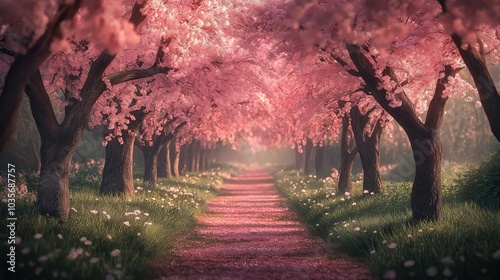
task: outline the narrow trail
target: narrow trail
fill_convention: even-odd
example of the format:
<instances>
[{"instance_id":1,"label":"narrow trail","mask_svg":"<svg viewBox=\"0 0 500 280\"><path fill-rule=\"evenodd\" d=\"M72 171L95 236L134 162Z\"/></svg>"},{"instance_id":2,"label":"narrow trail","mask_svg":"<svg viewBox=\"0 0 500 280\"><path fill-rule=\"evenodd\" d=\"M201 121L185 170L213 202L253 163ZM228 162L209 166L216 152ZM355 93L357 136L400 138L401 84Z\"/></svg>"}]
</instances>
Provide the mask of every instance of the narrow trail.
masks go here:
<instances>
[{"instance_id":1,"label":"narrow trail","mask_svg":"<svg viewBox=\"0 0 500 280\"><path fill-rule=\"evenodd\" d=\"M174 255L160 261L152 267L152 279L373 279L366 265L332 249L324 241L312 238L305 227L299 223L297 217L285 207L285 199L280 196L274 186L272 177L268 172L260 170L249 170L231 179L231 181L223 186L220 196L209 202L205 213L200 217L198 226L192 234L183 238L174 249Z\"/></svg>"}]
</instances>

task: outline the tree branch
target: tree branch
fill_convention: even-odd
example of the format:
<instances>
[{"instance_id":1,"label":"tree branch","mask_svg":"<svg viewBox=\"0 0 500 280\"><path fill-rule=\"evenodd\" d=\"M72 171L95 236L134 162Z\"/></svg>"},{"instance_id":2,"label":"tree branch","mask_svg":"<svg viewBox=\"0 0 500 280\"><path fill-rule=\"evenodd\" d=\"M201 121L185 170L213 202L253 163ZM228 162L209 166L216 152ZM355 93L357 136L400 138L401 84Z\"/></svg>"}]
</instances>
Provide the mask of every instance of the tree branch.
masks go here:
<instances>
[{"instance_id":1,"label":"tree branch","mask_svg":"<svg viewBox=\"0 0 500 280\"><path fill-rule=\"evenodd\" d=\"M371 62L366 57L359 46L351 44L347 44L347 48L350 56L366 84L366 86L372 94L372 95L383 108L387 112L403 127L408 134L422 133L425 129L424 125L419 118L412 103L406 94L403 91L395 96L403 103L397 107L392 107L386 97L388 92L384 89L378 89L382 81L375 75L375 69ZM383 74L389 76L394 81L399 84L396 76L392 68L386 67L383 72Z\"/></svg>"},{"instance_id":2,"label":"tree branch","mask_svg":"<svg viewBox=\"0 0 500 280\"><path fill-rule=\"evenodd\" d=\"M360 73L357 71L349 68L349 66L347 62L341 58L337 56L332 52L330 54L332 58L340 64L345 70L347 72L351 75L356 77L360 77Z\"/></svg>"},{"instance_id":3,"label":"tree branch","mask_svg":"<svg viewBox=\"0 0 500 280\"><path fill-rule=\"evenodd\" d=\"M26 84L33 74L37 71L39 67L47 58L51 52L51 45L54 38L61 38L62 34L60 26L63 21L73 18L80 7L82 0L76 0L70 5L64 5L60 6L58 11L51 22L49 22L44 33L28 51L25 55L17 55L8 72L6 78L0 101L0 151L4 148L10 138L14 135L16 127L23 96L23 92Z\"/></svg>"},{"instance_id":4,"label":"tree branch","mask_svg":"<svg viewBox=\"0 0 500 280\"><path fill-rule=\"evenodd\" d=\"M15 58L16 57L19 55L20 55L20 54L10 50L6 48L0 48L0 52Z\"/></svg>"},{"instance_id":5,"label":"tree branch","mask_svg":"<svg viewBox=\"0 0 500 280\"><path fill-rule=\"evenodd\" d=\"M49 138L56 137L59 133L59 124L56 117L53 109L52 104L44 85L41 74L38 69L28 82L25 89L27 95L30 101L31 110L35 121L37 125L40 134L42 138Z\"/></svg>"},{"instance_id":6,"label":"tree branch","mask_svg":"<svg viewBox=\"0 0 500 280\"><path fill-rule=\"evenodd\" d=\"M443 77L438 79L433 97L430 102L427 114L425 123L426 127L433 129L437 129L441 126L444 113L444 108L449 97L441 97L446 87L449 77L454 76L455 72L453 68L449 65L446 65L444 70L441 72L445 75Z\"/></svg>"},{"instance_id":7,"label":"tree branch","mask_svg":"<svg viewBox=\"0 0 500 280\"><path fill-rule=\"evenodd\" d=\"M157 65L153 65L152 67L145 69L139 69L127 70L110 74L107 77L110 81L112 85L116 85L130 81L144 78L151 77L157 74L167 74L173 69L168 67L161 67ZM105 88L105 84L103 82L104 86Z\"/></svg>"},{"instance_id":8,"label":"tree branch","mask_svg":"<svg viewBox=\"0 0 500 280\"><path fill-rule=\"evenodd\" d=\"M104 72L114 59L116 55L111 54L105 49L92 64L88 73L87 78L83 86L80 94L81 100L73 100L73 103L66 108L66 117L61 125L64 130L69 129L74 129L70 127L84 127L89 118L92 107L107 87L102 80ZM145 20L146 16L141 13L141 9L145 7L148 1L145 0L140 3L138 2L135 3L129 20L136 28L141 22ZM133 75L130 77L123 80L126 81L146 77L132 74ZM77 122L74 124L69 124L72 122Z\"/></svg>"}]
</instances>

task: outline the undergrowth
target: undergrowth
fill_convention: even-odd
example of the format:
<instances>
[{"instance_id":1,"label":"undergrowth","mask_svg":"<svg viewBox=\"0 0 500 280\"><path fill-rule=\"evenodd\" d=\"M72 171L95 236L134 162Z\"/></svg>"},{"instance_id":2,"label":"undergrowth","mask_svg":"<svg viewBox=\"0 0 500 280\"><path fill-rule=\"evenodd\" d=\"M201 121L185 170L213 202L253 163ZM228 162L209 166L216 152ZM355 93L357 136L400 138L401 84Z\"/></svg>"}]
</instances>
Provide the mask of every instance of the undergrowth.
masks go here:
<instances>
[{"instance_id":1,"label":"undergrowth","mask_svg":"<svg viewBox=\"0 0 500 280\"><path fill-rule=\"evenodd\" d=\"M288 171L277 172L277 188L288 198L292 209L299 213L314 234L327 240L333 247L337 247L352 255L366 259L374 274L383 278L396 279L500 279L500 212L476 204L477 197L471 196L472 200L464 200L461 194L466 187L463 182L473 182L466 186L476 189L489 186L490 174L499 171L494 171L494 165L489 162L482 165L480 170L469 171L458 177L463 183L457 183L456 178L445 178L443 185L444 217L438 221L432 222L415 223L411 221L410 196L412 183L389 183L385 185L383 194L363 194L361 182L355 182L353 194L336 194L336 181L329 178L325 180L318 180L311 176L307 177ZM471 176L483 177L482 186L475 183Z\"/></svg>"},{"instance_id":2,"label":"undergrowth","mask_svg":"<svg viewBox=\"0 0 500 280\"><path fill-rule=\"evenodd\" d=\"M222 182L230 174L217 170L195 174L190 174L171 180L159 179L159 184L155 187L145 185L139 179L135 183L136 195L132 198L116 196L100 196L97 182L99 168L93 166L82 166L78 174L73 174L71 180L71 204L70 219L62 223L54 219L36 215L32 193L24 191L24 196L20 192L16 200L15 215L16 219L15 273L10 272L3 266L1 279L133 279L142 274L150 262L162 254L168 254L173 243L181 234L191 230L194 225L196 216L201 212L206 201L215 195ZM0 219L6 221L8 216L6 202L1 201ZM10 246L4 241L1 252L9 252ZM26 190L26 182L21 182L17 189ZM2 253L1 262L6 264L7 253Z\"/></svg>"}]
</instances>

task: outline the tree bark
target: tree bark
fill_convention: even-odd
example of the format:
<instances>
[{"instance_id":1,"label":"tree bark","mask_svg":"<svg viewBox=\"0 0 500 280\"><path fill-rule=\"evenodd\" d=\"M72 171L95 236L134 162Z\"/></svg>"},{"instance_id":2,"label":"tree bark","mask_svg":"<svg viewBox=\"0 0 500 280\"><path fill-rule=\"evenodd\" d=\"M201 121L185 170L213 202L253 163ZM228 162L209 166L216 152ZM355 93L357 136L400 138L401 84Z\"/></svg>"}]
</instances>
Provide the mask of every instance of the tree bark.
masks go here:
<instances>
[{"instance_id":1,"label":"tree bark","mask_svg":"<svg viewBox=\"0 0 500 280\"><path fill-rule=\"evenodd\" d=\"M192 143L186 144L185 161L186 168L186 172L190 172L194 171L194 142L190 142Z\"/></svg>"},{"instance_id":2,"label":"tree bark","mask_svg":"<svg viewBox=\"0 0 500 280\"><path fill-rule=\"evenodd\" d=\"M40 150L41 154L41 166L39 184L37 192L37 209L39 214L51 216L63 221L69 219L70 206L69 183L69 171L71 164L72 156L76 149L77 143L74 138L69 141L59 141L52 139L42 138L42 145Z\"/></svg>"},{"instance_id":3,"label":"tree bark","mask_svg":"<svg viewBox=\"0 0 500 280\"><path fill-rule=\"evenodd\" d=\"M123 144L118 141L118 139L114 138L106 144L106 154L105 165L103 171L103 176L100 189L101 194L106 195L124 195L128 197L134 196L133 167L133 149L137 131L137 127L134 130L123 133Z\"/></svg>"},{"instance_id":4,"label":"tree bark","mask_svg":"<svg viewBox=\"0 0 500 280\"><path fill-rule=\"evenodd\" d=\"M314 164L314 154L313 152L314 148L312 140L308 138L306 142L306 144L304 148L304 174L308 175L313 174Z\"/></svg>"},{"instance_id":5,"label":"tree bark","mask_svg":"<svg viewBox=\"0 0 500 280\"><path fill-rule=\"evenodd\" d=\"M147 144L142 147L144 156L145 166L144 182L148 183L152 185L156 185L158 169L157 159L158 155L162 148L166 146L170 142L174 136L187 122L182 122L176 126L173 132L167 132L169 127L174 123L177 118L174 118L168 122L164 128L163 133L159 135L156 135L153 137L151 145Z\"/></svg>"},{"instance_id":6,"label":"tree bark","mask_svg":"<svg viewBox=\"0 0 500 280\"><path fill-rule=\"evenodd\" d=\"M166 149L168 144L161 148L157 158L157 174L159 178L165 178L167 177L166 168L167 161L166 157L167 152Z\"/></svg>"},{"instance_id":7,"label":"tree bark","mask_svg":"<svg viewBox=\"0 0 500 280\"><path fill-rule=\"evenodd\" d=\"M206 155L207 149L205 148L200 148L199 165L199 171L205 171L206 169L206 164L205 166L206 160Z\"/></svg>"},{"instance_id":8,"label":"tree bark","mask_svg":"<svg viewBox=\"0 0 500 280\"><path fill-rule=\"evenodd\" d=\"M166 159L165 166L165 172L166 176L164 176L168 179L171 179L173 176L172 172L172 168L171 153L170 154L171 149L171 145L172 141L169 141L165 147L165 161Z\"/></svg>"},{"instance_id":9,"label":"tree bark","mask_svg":"<svg viewBox=\"0 0 500 280\"><path fill-rule=\"evenodd\" d=\"M467 67L472 77L477 88L481 103L490 125L491 131L498 141L500 141L500 96L493 79L488 69L484 54L480 52L477 48L469 43L463 49L463 42L461 37L457 34L452 34L451 37ZM447 13L446 0L439 0L443 13ZM478 44L482 45L481 40Z\"/></svg>"},{"instance_id":10,"label":"tree bark","mask_svg":"<svg viewBox=\"0 0 500 280\"><path fill-rule=\"evenodd\" d=\"M351 59L356 66L369 91L376 100L404 129L410 141L416 165L416 172L412 189L411 200L412 216L415 221L436 220L442 216L441 176L442 144L440 136L440 131L444 114L444 109L447 99L441 97L449 77L455 75L455 69L448 65L444 66L443 77L438 79L433 97L429 105L425 123L420 121L413 105L403 90L395 96L403 103L398 107L392 107L386 98L387 94L386 90L379 88L380 80L375 74L375 68L358 45L346 45ZM392 68L386 67L382 73L398 84L397 78Z\"/></svg>"},{"instance_id":11,"label":"tree bark","mask_svg":"<svg viewBox=\"0 0 500 280\"><path fill-rule=\"evenodd\" d=\"M69 196L69 190L67 173L70 167L72 157L78 144L82 137L83 131L87 124L94 104L106 89L106 85L102 78L108 66L114 60L115 56L103 51L92 63L81 91L79 100L70 99L70 105L65 107L65 115L61 124L57 121L52 104L44 86L40 71L36 70L30 77L25 90L30 100L31 110L39 131L42 143L41 152L44 156L41 165L41 170L44 170L41 178L37 200L37 208L40 214L55 217L62 221L68 219L70 203ZM133 80L151 76L161 73L167 73L172 69L160 66L156 62L152 67L147 69L129 70L113 73L108 76L112 85L118 84ZM140 10L147 4L146 2L135 4L129 21L136 27L145 19ZM163 54L163 45L157 52Z\"/></svg>"},{"instance_id":12,"label":"tree bark","mask_svg":"<svg viewBox=\"0 0 500 280\"><path fill-rule=\"evenodd\" d=\"M373 127L370 124L370 119L368 115L369 114L363 115L357 106L354 106L351 110L352 129L354 137L359 153L363 169L363 191L370 193L378 193L382 192L382 183L379 168L379 144L383 129L380 120L375 120Z\"/></svg>"},{"instance_id":13,"label":"tree bark","mask_svg":"<svg viewBox=\"0 0 500 280\"><path fill-rule=\"evenodd\" d=\"M199 172L200 166L199 167L200 157L201 144L199 140L192 142L193 147L192 148L192 171L195 172Z\"/></svg>"},{"instance_id":14,"label":"tree bark","mask_svg":"<svg viewBox=\"0 0 500 280\"><path fill-rule=\"evenodd\" d=\"M411 196L411 205L413 212L413 218L418 221L423 220L434 220L439 218L442 214L441 174L442 151L443 151L441 138L438 132L429 132L419 137L412 137L410 140L415 161L416 166L415 175Z\"/></svg>"},{"instance_id":15,"label":"tree bark","mask_svg":"<svg viewBox=\"0 0 500 280\"><path fill-rule=\"evenodd\" d=\"M183 175L187 170L187 165L188 167L187 161L187 157L188 151L187 153L188 148L188 144L185 144L180 147L179 156L179 161L178 166L179 176Z\"/></svg>"},{"instance_id":16,"label":"tree bark","mask_svg":"<svg viewBox=\"0 0 500 280\"><path fill-rule=\"evenodd\" d=\"M469 43L465 49L462 48L462 40L458 35L454 34L452 38L460 53L475 83L480 99L481 103L490 125L491 130L497 141L500 141L500 96L497 90L492 77L487 67L486 62L482 55L472 46Z\"/></svg>"},{"instance_id":17,"label":"tree bark","mask_svg":"<svg viewBox=\"0 0 500 280\"><path fill-rule=\"evenodd\" d=\"M144 182L152 185L156 185L158 172L157 165L158 152L156 151L154 147L150 146L146 146L143 148L143 152L145 164Z\"/></svg>"},{"instance_id":18,"label":"tree bark","mask_svg":"<svg viewBox=\"0 0 500 280\"><path fill-rule=\"evenodd\" d=\"M180 163L180 150L175 149L175 146L174 149L174 159L172 169L172 173L173 177L177 177L180 176L180 167L179 169Z\"/></svg>"},{"instance_id":19,"label":"tree bark","mask_svg":"<svg viewBox=\"0 0 500 280\"><path fill-rule=\"evenodd\" d=\"M59 39L63 36L60 27L62 22L72 19L80 8L82 1L78 0L68 5L61 5L52 19L48 24L44 33L25 54L20 54L15 51L3 51L14 57L14 61L11 66L6 76L0 99L0 151L2 151L13 135L14 135L21 106L23 97L23 91L31 76L36 73L39 67L47 58L51 53L51 47L53 39Z\"/></svg>"},{"instance_id":20,"label":"tree bark","mask_svg":"<svg viewBox=\"0 0 500 280\"><path fill-rule=\"evenodd\" d=\"M350 123L348 114L343 116L341 139L341 164L339 172L338 192L342 194L347 192L351 194L353 185L352 184L352 168L354 160L358 152L357 146L351 150L350 147L353 141L349 127Z\"/></svg>"},{"instance_id":21,"label":"tree bark","mask_svg":"<svg viewBox=\"0 0 500 280\"><path fill-rule=\"evenodd\" d=\"M129 197L134 196L133 167L133 155L134 145L139 127L143 121L147 114L143 111L140 110L132 112L134 119L129 122L128 126L129 130L127 131L122 131L123 144L116 137L107 143L105 151L106 155L105 163L103 171L100 189L101 194L108 195L124 195ZM107 129L103 129L104 137L113 132Z\"/></svg>"},{"instance_id":22,"label":"tree bark","mask_svg":"<svg viewBox=\"0 0 500 280\"><path fill-rule=\"evenodd\" d=\"M316 148L315 163L315 167L316 177L320 179L323 179L329 176L329 173L325 165L325 147L321 145L322 146L318 145Z\"/></svg>"},{"instance_id":23,"label":"tree bark","mask_svg":"<svg viewBox=\"0 0 500 280\"><path fill-rule=\"evenodd\" d=\"M205 164L205 169L209 171L212 161L214 149L212 148L208 148L206 149Z\"/></svg>"},{"instance_id":24,"label":"tree bark","mask_svg":"<svg viewBox=\"0 0 500 280\"><path fill-rule=\"evenodd\" d=\"M297 145L294 150L295 156L295 167L298 171L299 170L304 166L304 152L299 152L299 146Z\"/></svg>"}]
</instances>

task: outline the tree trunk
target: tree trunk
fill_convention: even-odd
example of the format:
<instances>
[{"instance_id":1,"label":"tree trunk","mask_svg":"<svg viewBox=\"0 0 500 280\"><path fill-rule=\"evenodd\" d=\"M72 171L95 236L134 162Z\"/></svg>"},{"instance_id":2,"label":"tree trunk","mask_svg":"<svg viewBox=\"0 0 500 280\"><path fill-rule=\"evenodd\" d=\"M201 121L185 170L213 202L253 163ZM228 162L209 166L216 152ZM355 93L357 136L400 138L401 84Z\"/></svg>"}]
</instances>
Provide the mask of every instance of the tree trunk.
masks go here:
<instances>
[{"instance_id":1,"label":"tree trunk","mask_svg":"<svg viewBox=\"0 0 500 280\"><path fill-rule=\"evenodd\" d=\"M121 195L123 194L128 197L134 196L133 167L133 151L136 133L138 132L136 128L131 136L129 133L123 133L123 145L114 137L106 146L106 157L103 172L103 176L100 189L101 194L106 195Z\"/></svg>"},{"instance_id":2,"label":"tree trunk","mask_svg":"<svg viewBox=\"0 0 500 280\"><path fill-rule=\"evenodd\" d=\"M157 174L159 178L166 178L167 176L167 166L166 168L167 160L167 148L168 142L160 151L157 158Z\"/></svg>"},{"instance_id":3,"label":"tree trunk","mask_svg":"<svg viewBox=\"0 0 500 280\"><path fill-rule=\"evenodd\" d=\"M199 166L199 171L205 171L206 169L206 164L205 166L206 160L206 154L207 150L206 148L202 148L200 149Z\"/></svg>"},{"instance_id":4,"label":"tree trunk","mask_svg":"<svg viewBox=\"0 0 500 280\"><path fill-rule=\"evenodd\" d=\"M166 146L165 149L165 161L166 159L165 168L165 172L166 176L164 176L168 179L170 179L173 177L172 170L172 164L170 150L171 152L171 145L172 141L169 141Z\"/></svg>"},{"instance_id":5,"label":"tree trunk","mask_svg":"<svg viewBox=\"0 0 500 280\"><path fill-rule=\"evenodd\" d=\"M198 141L194 141L193 143L192 158L193 156L192 163L192 171L195 172L199 172L200 167L199 165L200 157L201 143Z\"/></svg>"},{"instance_id":6,"label":"tree trunk","mask_svg":"<svg viewBox=\"0 0 500 280\"><path fill-rule=\"evenodd\" d=\"M134 145L139 128L147 114L143 110L138 110L131 113L135 118L128 123L128 131L122 131L122 144L116 137L107 143L105 151L106 155L105 163L102 176L103 174L100 190L101 194L108 195L124 195L129 197L134 196L133 167L133 157ZM107 129L103 129L104 137L112 133ZM143 148L143 154L145 151Z\"/></svg>"},{"instance_id":7,"label":"tree trunk","mask_svg":"<svg viewBox=\"0 0 500 280\"><path fill-rule=\"evenodd\" d=\"M298 171L299 170L304 166L304 152L299 152L299 146L297 145L298 146L294 149L295 157L295 167Z\"/></svg>"},{"instance_id":8,"label":"tree trunk","mask_svg":"<svg viewBox=\"0 0 500 280\"><path fill-rule=\"evenodd\" d=\"M416 165L416 172L412 189L411 202L413 220L417 221L436 220L442 216L441 177L442 143L439 135L441 129L445 105L448 98L441 97L449 78L455 75L456 71L449 65L445 65L442 77L437 81L434 95L429 106L424 124L419 118L412 103L403 90L394 95L401 101L401 105L397 107L391 107L386 97L387 93L385 89L380 88L381 81L375 73L375 69L360 47L355 45L347 45L350 57L365 82L367 88L375 99L404 129L410 141ZM386 67L382 73L397 84L399 84L397 77L392 68Z\"/></svg>"},{"instance_id":9,"label":"tree trunk","mask_svg":"<svg viewBox=\"0 0 500 280\"><path fill-rule=\"evenodd\" d=\"M39 66L44 62L51 53L51 46L54 39L61 39L61 23L66 20L72 19L80 8L82 1L73 1L67 5L61 5L60 9L49 19L44 32L25 54L15 53L18 51L3 51L15 58L5 78L0 99L0 151L2 151L14 134L18 122L18 118L24 94L25 86L33 74L38 71ZM9 41L15 40L11 37L7 36L4 40Z\"/></svg>"},{"instance_id":10,"label":"tree trunk","mask_svg":"<svg viewBox=\"0 0 500 280\"><path fill-rule=\"evenodd\" d=\"M338 192L341 194L347 193L351 193L352 191L353 184L352 183L352 169L354 158L347 157L343 157L341 166L339 172Z\"/></svg>"},{"instance_id":11,"label":"tree trunk","mask_svg":"<svg viewBox=\"0 0 500 280\"><path fill-rule=\"evenodd\" d=\"M358 148L363 170L363 191L367 191L369 193L382 193L382 182L379 167L379 159L380 157L378 148L379 140L374 137L368 139L360 146Z\"/></svg>"},{"instance_id":12,"label":"tree trunk","mask_svg":"<svg viewBox=\"0 0 500 280\"><path fill-rule=\"evenodd\" d=\"M500 96L493 79L487 67L485 55L474 46L468 43L464 48L462 38L457 34L452 34L451 37L467 67L472 77L477 88L481 103L490 125L491 131L498 141L500 141ZM442 8L443 13L447 13L446 1L440 0L439 2ZM478 42L481 48L483 43L478 38Z\"/></svg>"},{"instance_id":13,"label":"tree trunk","mask_svg":"<svg viewBox=\"0 0 500 280\"><path fill-rule=\"evenodd\" d=\"M41 153L41 166L39 184L37 192L37 209L39 214L51 216L63 221L69 219L70 205L69 182L69 172L73 155L77 146L77 141L71 141L73 144L66 144L61 142L53 141L42 138Z\"/></svg>"},{"instance_id":14,"label":"tree trunk","mask_svg":"<svg viewBox=\"0 0 500 280\"><path fill-rule=\"evenodd\" d=\"M208 171L209 170L212 162L212 160L214 149L210 148L207 148L206 152L205 163L205 167Z\"/></svg>"},{"instance_id":15,"label":"tree trunk","mask_svg":"<svg viewBox=\"0 0 500 280\"><path fill-rule=\"evenodd\" d=\"M61 220L66 220L69 215L69 189L67 175L73 154L82 137L83 131L87 124L94 104L106 89L106 85L103 80L104 73L116 56L111 54L105 50L91 63L90 68L80 93L80 99L76 100L66 96L70 104L65 107L64 119L59 123L56 116L49 96L45 88L41 73L37 68L24 89L30 100L31 110L42 140L41 154L45 154L41 164L41 170L43 170L43 177L40 181L39 192L37 198L37 208L41 214L56 217ZM128 70L113 73L109 75L111 84L115 85L129 81L152 76L161 73L168 73L171 69L154 64L151 68ZM146 18L140 11L147 3L135 3L129 21L136 27ZM159 48L158 54L163 54L163 47ZM35 54L36 58L41 54Z\"/></svg>"},{"instance_id":16,"label":"tree trunk","mask_svg":"<svg viewBox=\"0 0 500 280\"><path fill-rule=\"evenodd\" d=\"M442 142L438 132L428 132L422 135L409 137L416 165L415 176L411 196L411 205L413 212L413 218L418 221L423 220L434 220L440 217L442 212L441 183L441 173L442 151L443 151Z\"/></svg>"},{"instance_id":17,"label":"tree trunk","mask_svg":"<svg viewBox=\"0 0 500 280\"><path fill-rule=\"evenodd\" d=\"M378 193L382 192L382 183L379 168L379 143L383 128L380 120L375 120L373 127L370 124L370 118L368 114L362 115L358 107L354 106L351 110L351 115L353 135L357 145L363 169L363 191L370 193Z\"/></svg>"},{"instance_id":18,"label":"tree trunk","mask_svg":"<svg viewBox=\"0 0 500 280\"><path fill-rule=\"evenodd\" d=\"M497 90L492 77L487 67L486 62L482 55L473 47L469 43L466 49L462 49L462 40L458 35L454 34L452 38L458 49L474 81L479 94L481 104L488 119L492 133L496 137L497 141L500 141L500 96Z\"/></svg>"},{"instance_id":19,"label":"tree trunk","mask_svg":"<svg viewBox=\"0 0 500 280\"><path fill-rule=\"evenodd\" d=\"M187 147L185 155L186 157L186 171L189 172L193 172L194 170L194 142L190 142L192 143L187 144Z\"/></svg>"},{"instance_id":20,"label":"tree trunk","mask_svg":"<svg viewBox=\"0 0 500 280\"><path fill-rule=\"evenodd\" d=\"M323 179L329 176L329 173L325 165L325 147L323 146L319 146L319 144L316 148L315 163L315 170L317 178Z\"/></svg>"},{"instance_id":21,"label":"tree trunk","mask_svg":"<svg viewBox=\"0 0 500 280\"><path fill-rule=\"evenodd\" d=\"M196 168L196 141L194 141L190 143L189 146L188 151L189 149L188 156L188 161L187 159L188 165L188 171L193 172L195 172Z\"/></svg>"},{"instance_id":22,"label":"tree trunk","mask_svg":"<svg viewBox=\"0 0 500 280\"><path fill-rule=\"evenodd\" d=\"M352 169L353 163L358 151L357 147L351 151L350 148L352 141L351 133L349 129L349 117L346 115L344 115L341 136L341 164L339 172L338 192L342 194L347 192L351 194L353 185L352 184Z\"/></svg>"},{"instance_id":23,"label":"tree trunk","mask_svg":"<svg viewBox=\"0 0 500 280\"><path fill-rule=\"evenodd\" d=\"M311 139L308 138L306 142L306 144L304 150L305 155L304 156L304 174L309 175L313 173L313 171L314 165L313 167L314 162L313 157L314 159L314 152L313 154L314 147Z\"/></svg>"},{"instance_id":24,"label":"tree trunk","mask_svg":"<svg viewBox=\"0 0 500 280\"><path fill-rule=\"evenodd\" d=\"M165 128L163 133L159 135L154 135L152 139L152 143L148 143L142 147L144 156L145 166L144 182L152 185L156 185L157 178L158 174L158 156L160 152L174 137L175 133L187 123L185 122L181 123L175 127L174 132L166 132L168 126L172 125L176 118L174 118L168 122Z\"/></svg>"},{"instance_id":25,"label":"tree trunk","mask_svg":"<svg viewBox=\"0 0 500 280\"><path fill-rule=\"evenodd\" d=\"M152 185L156 185L157 177L157 160L158 154L155 148L150 146L145 146L143 150L145 165L144 182Z\"/></svg>"},{"instance_id":26,"label":"tree trunk","mask_svg":"<svg viewBox=\"0 0 500 280\"><path fill-rule=\"evenodd\" d=\"M180 160L181 156L180 154L180 150L175 150L174 155L174 159L172 169L172 174L175 178L176 177L180 176Z\"/></svg>"},{"instance_id":27,"label":"tree trunk","mask_svg":"<svg viewBox=\"0 0 500 280\"><path fill-rule=\"evenodd\" d=\"M179 171L179 176L183 175L187 170L187 166L188 166L187 162L188 146L187 144L180 146L179 157L179 163L178 167Z\"/></svg>"}]
</instances>

